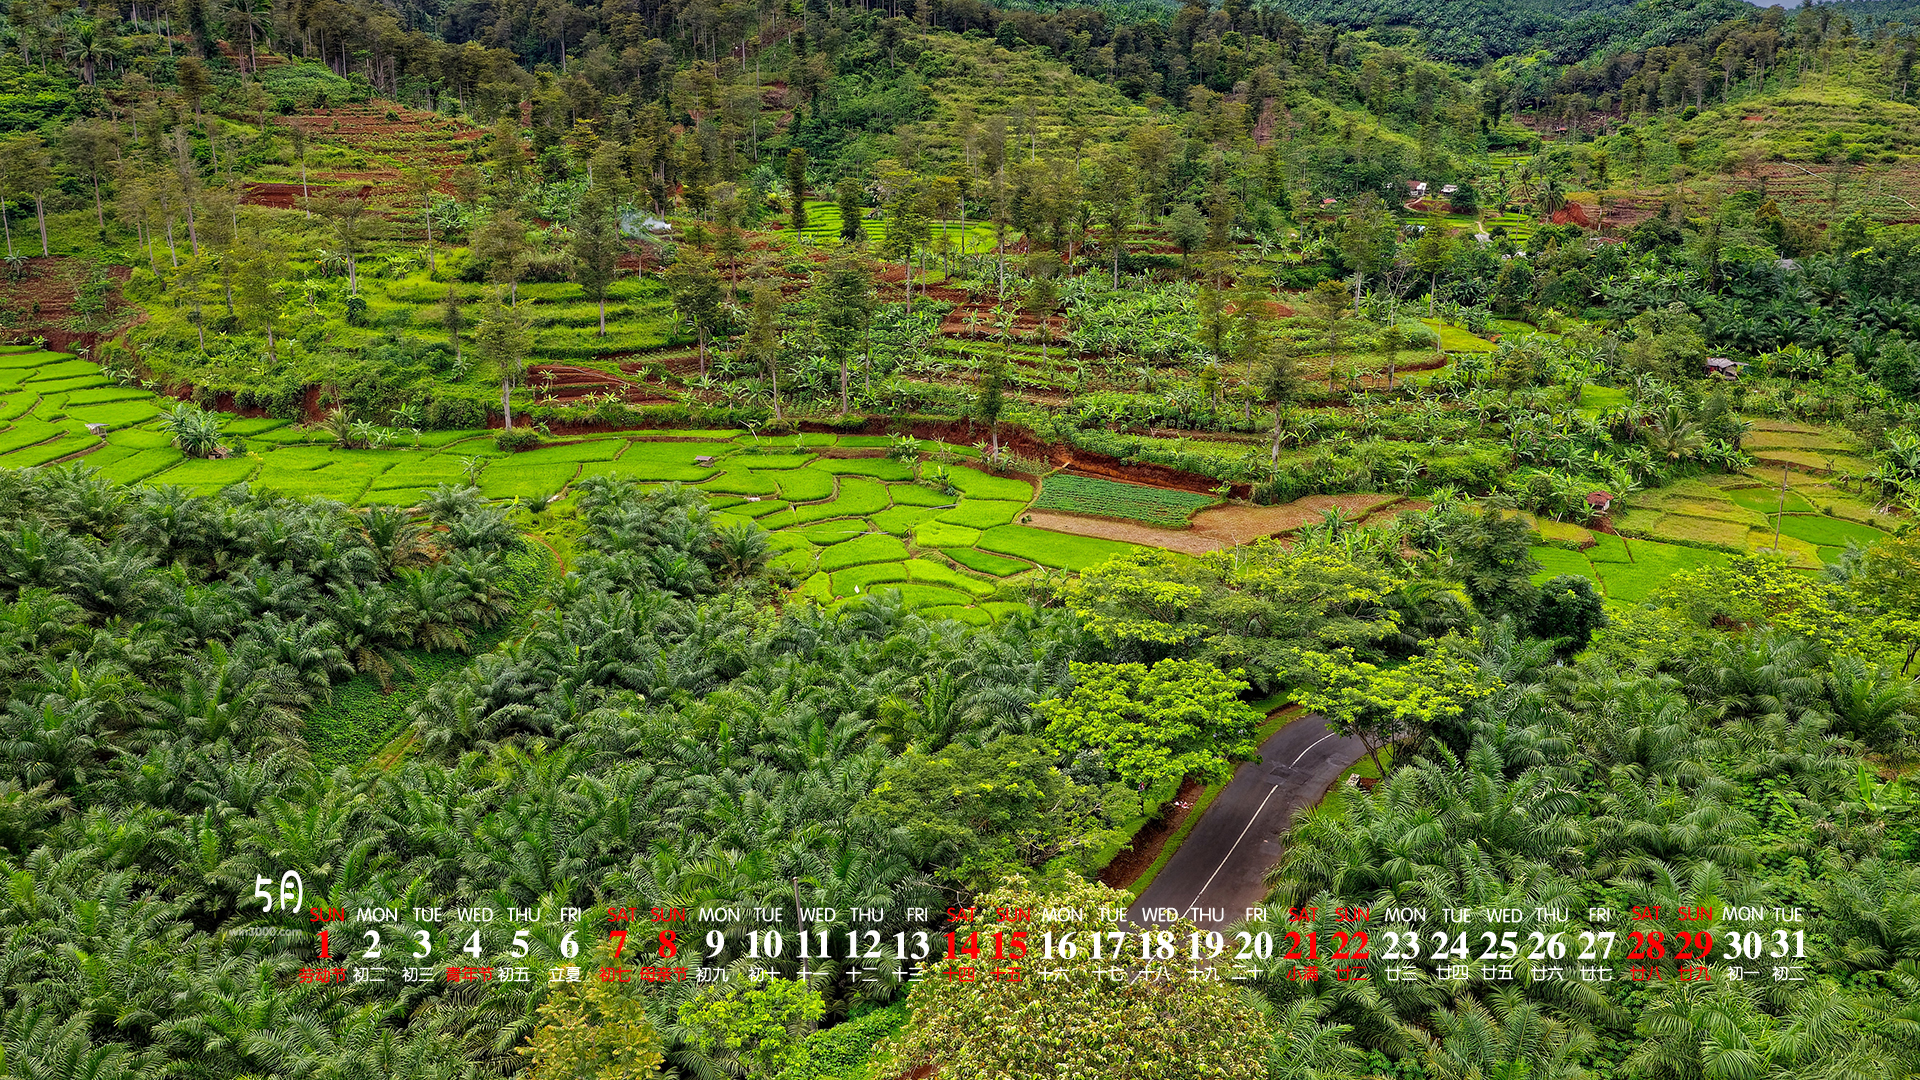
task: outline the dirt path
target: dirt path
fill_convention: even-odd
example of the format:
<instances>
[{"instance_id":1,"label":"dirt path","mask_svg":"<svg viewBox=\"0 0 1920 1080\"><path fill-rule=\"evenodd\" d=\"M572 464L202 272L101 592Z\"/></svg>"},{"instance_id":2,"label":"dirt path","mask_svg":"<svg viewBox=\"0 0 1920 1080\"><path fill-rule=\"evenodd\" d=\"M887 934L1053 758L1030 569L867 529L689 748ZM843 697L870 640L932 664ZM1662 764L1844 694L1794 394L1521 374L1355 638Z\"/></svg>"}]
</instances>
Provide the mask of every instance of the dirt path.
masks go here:
<instances>
[{"instance_id":1,"label":"dirt path","mask_svg":"<svg viewBox=\"0 0 1920 1080\"><path fill-rule=\"evenodd\" d=\"M1338 508L1346 521L1363 525L1383 524L1401 512L1424 507L1424 503L1410 502L1397 494L1311 495L1285 504L1270 506L1234 504L1207 508L1194 514L1192 528L1184 530L1167 529L1137 522L1036 510L1023 515L1032 526L1060 532L1116 540L1191 554L1201 554L1263 538L1278 536L1321 521L1326 510Z\"/></svg>"}]
</instances>

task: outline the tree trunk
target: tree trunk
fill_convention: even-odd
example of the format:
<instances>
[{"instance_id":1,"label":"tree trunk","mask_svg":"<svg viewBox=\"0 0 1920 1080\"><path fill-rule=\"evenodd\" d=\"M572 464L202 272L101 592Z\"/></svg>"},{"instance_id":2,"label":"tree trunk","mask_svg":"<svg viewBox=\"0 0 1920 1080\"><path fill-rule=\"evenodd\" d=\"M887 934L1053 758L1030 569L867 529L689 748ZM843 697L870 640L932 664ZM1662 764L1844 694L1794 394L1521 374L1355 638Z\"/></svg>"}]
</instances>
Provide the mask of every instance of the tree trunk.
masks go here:
<instances>
[{"instance_id":1,"label":"tree trunk","mask_svg":"<svg viewBox=\"0 0 1920 1080\"><path fill-rule=\"evenodd\" d=\"M10 230L10 220L6 214L5 199L0 199L0 230L4 230L9 258L13 256L14 252Z\"/></svg>"},{"instance_id":2,"label":"tree trunk","mask_svg":"<svg viewBox=\"0 0 1920 1080\"><path fill-rule=\"evenodd\" d=\"M266 327L269 350L270 361L277 364L277 352L272 324L269 322Z\"/></svg>"},{"instance_id":3,"label":"tree trunk","mask_svg":"<svg viewBox=\"0 0 1920 1080\"><path fill-rule=\"evenodd\" d=\"M776 421L783 420L780 394L778 383L778 374L777 351L769 357L769 369L772 391L773 405Z\"/></svg>"},{"instance_id":4,"label":"tree trunk","mask_svg":"<svg viewBox=\"0 0 1920 1080\"><path fill-rule=\"evenodd\" d=\"M349 251L347 258L350 280L350 296L357 296L357 268L355 256Z\"/></svg>"},{"instance_id":5,"label":"tree trunk","mask_svg":"<svg viewBox=\"0 0 1920 1080\"><path fill-rule=\"evenodd\" d=\"M504 415L503 430L512 431L512 418L510 397L511 385L511 378L503 375L502 387L503 417Z\"/></svg>"},{"instance_id":6,"label":"tree trunk","mask_svg":"<svg viewBox=\"0 0 1920 1080\"><path fill-rule=\"evenodd\" d=\"M93 191L95 195L97 216L100 227L104 229L104 212L99 188L97 171L92 174Z\"/></svg>"},{"instance_id":7,"label":"tree trunk","mask_svg":"<svg viewBox=\"0 0 1920 1080\"><path fill-rule=\"evenodd\" d=\"M1274 408L1273 440L1271 445L1270 464L1277 466L1277 462L1281 439L1282 429L1281 409L1280 404L1276 401Z\"/></svg>"},{"instance_id":8,"label":"tree trunk","mask_svg":"<svg viewBox=\"0 0 1920 1080\"><path fill-rule=\"evenodd\" d=\"M849 376L848 365L843 351L840 360L839 378L841 395L840 410L839 415L844 416L849 412Z\"/></svg>"},{"instance_id":9,"label":"tree trunk","mask_svg":"<svg viewBox=\"0 0 1920 1080\"><path fill-rule=\"evenodd\" d=\"M599 314L599 336L603 338L607 335L606 326L606 318L605 295L603 294L598 298Z\"/></svg>"}]
</instances>

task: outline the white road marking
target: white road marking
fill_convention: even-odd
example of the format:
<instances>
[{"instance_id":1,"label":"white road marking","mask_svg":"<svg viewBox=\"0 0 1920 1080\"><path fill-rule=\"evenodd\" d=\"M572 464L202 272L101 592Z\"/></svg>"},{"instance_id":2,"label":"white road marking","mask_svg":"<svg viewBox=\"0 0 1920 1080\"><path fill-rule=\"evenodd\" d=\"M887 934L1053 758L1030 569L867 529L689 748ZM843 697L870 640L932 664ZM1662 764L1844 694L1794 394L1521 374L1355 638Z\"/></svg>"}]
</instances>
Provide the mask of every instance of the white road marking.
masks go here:
<instances>
[{"instance_id":1,"label":"white road marking","mask_svg":"<svg viewBox=\"0 0 1920 1080\"><path fill-rule=\"evenodd\" d=\"M1326 741L1337 736L1338 732L1330 732L1305 749L1294 760L1289 767L1297 766L1300 760L1315 747Z\"/></svg>"},{"instance_id":2,"label":"white road marking","mask_svg":"<svg viewBox=\"0 0 1920 1080\"><path fill-rule=\"evenodd\" d=\"M1250 830L1253 824L1259 817L1268 801L1279 789L1277 785L1270 788L1268 793L1247 823L1242 832L1223 858L1220 864L1209 878L1188 908L1197 907L1198 901L1230 859L1234 851Z\"/></svg>"},{"instance_id":3,"label":"white road marking","mask_svg":"<svg viewBox=\"0 0 1920 1080\"><path fill-rule=\"evenodd\" d=\"M1278 784L1271 787L1260 805L1249 819L1243 830L1196 896L1194 902L1188 906L1189 909L1197 907L1199 900L1231 859L1233 853L1262 813L1266 804L1279 789ZM1335 737L1337 733L1329 733L1305 749L1294 759L1293 766L1297 764L1306 754L1326 740Z\"/></svg>"}]
</instances>

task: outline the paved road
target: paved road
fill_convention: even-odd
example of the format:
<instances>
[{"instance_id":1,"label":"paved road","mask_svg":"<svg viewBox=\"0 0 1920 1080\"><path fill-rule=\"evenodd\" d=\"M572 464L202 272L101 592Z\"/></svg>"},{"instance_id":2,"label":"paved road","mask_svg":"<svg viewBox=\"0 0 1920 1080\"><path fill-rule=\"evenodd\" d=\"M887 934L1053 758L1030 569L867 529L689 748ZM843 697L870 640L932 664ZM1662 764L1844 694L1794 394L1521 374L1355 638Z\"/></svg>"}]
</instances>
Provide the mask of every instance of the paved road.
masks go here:
<instances>
[{"instance_id":1,"label":"paved road","mask_svg":"<svg viewBox=\"0 0 1920 1080\"><path fill-rule=\"evenodd\" d=\"M1309 714L1295 719L1260 745L1260 762L1243 764L1150 886L1129 909L1136 923L1163 924L1181 916L1192 918L1201 929L1219 929L1246 918L1248 908L1258 906L1266 894L1264 875L1282 853L1274 837L1288 825L1296 809L1316 803L1332 783L1366 753L1359 739L1329 734L1320 716Z\"/></svg>"}]
</instances>

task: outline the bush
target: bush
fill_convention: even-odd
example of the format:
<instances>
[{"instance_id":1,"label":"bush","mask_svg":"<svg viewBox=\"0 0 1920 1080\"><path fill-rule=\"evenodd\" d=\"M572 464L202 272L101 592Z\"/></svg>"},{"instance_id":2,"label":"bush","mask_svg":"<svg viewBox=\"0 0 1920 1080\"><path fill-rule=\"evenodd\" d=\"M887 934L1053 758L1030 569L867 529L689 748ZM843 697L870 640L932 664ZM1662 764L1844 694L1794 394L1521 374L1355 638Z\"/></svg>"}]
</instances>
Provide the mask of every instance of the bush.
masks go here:
<instances>
[{"instance_id":1,"label":"bush","mask_svg":"<svg viewBox=\"0 0 1920 1080\"><path fill-rule=\"evenodd\" d=\"M495 444L498 449L505 452L516 453L536 448L543 444L538 430L528 427L521 427L509 430L504 430L496 437Z\"/></svg>"}]
</instances>

